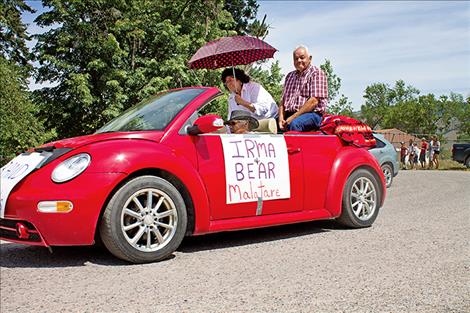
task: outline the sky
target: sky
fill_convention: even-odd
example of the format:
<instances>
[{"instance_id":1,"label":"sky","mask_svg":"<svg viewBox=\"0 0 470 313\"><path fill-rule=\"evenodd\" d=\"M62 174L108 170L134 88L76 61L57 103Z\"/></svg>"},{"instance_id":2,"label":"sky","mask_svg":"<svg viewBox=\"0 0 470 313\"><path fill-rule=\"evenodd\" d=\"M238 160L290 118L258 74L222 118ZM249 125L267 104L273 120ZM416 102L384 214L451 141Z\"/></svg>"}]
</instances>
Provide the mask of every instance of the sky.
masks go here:
<instances>
[{"instance_id":1,"label":"sky","mask_svg":"<svg viewBox=\"0 0 470 313\"><path fill-rule=\"evenodd\" d=\"M331 61L335 74L341 78L341 93L348 97L357 111L363 103L363 94L366 87L374 83L385 83L393 86L397 80L404 80L406 84L412 85L420 90L422 94L432 93L438 96L455 92L470 97L470 2L466 1L259 1L258 18L262 19L266 13L267 23L272 27L264 40L279 50L274 54L274 60L279 60L283 75L293 70L292 52L299 45L307 46L313 58L313 64L318 66L327 59Z\"/></svg>"},{"instance_id":2,"label":"sky","mask_svg":"<svg viewBox=\"0 0 470 313\"><path fill-rule=\"evenodd\" d=\"M364 102L363 94L366 87L374 83L385 83L393 86L400 79L420 90L422 94L432 93L438 96L455 92L470 97L470 1L259 1L258 18L262 19L265 14L270 28L266 41L279 50L275 54L273 60L279 60L283 75L293 70L292 52L299 45L307 46L313 58L313 65L320 65L327 59L331 61L335 74L341 78L340 94L347 96L357 111ZM28 30L30 34L44 31L33 23L34 18L42 9L40 1L25 1L38 11L35 15L23 14L23 21L29 24ZM30 89L39 88L38 84L30 83Z\"/></svg>"}]
</instances>

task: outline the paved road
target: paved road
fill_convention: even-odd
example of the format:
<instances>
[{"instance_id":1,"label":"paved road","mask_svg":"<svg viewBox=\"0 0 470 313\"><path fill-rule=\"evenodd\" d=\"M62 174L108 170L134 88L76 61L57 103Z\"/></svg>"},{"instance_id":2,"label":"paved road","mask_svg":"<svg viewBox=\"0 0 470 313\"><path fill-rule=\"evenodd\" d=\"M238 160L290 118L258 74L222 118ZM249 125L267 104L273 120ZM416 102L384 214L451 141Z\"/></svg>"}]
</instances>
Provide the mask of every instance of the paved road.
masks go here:
<instances>
[{"instance_id":1,"label":"paved road","mask_svg":"<svg viewBox=\"0 0 470 313\"><path fill-rule=\"evenodd\" d=\"M94 248L59 248L51 255L46 249L6 243L1 244L0 279L2 312L261 312L470 312L470 248L470 172L401 171L389 192L386 203L373 227L359 230L344 229L331 222L315 222L264 229L211 235L186 239L173 258L160 263L141 265L129 265L117 260L102 250Z\"/></svg>"}]
</instances>

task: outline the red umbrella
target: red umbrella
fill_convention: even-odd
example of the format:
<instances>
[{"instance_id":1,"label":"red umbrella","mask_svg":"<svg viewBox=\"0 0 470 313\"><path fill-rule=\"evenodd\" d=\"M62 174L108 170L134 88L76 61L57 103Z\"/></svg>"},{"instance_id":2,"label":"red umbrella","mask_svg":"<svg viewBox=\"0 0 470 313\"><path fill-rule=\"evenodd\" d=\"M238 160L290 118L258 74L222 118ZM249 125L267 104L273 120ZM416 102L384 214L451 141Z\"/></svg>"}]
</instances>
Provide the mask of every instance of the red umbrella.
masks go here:
<instances>
[{"instance_id":1,"label":"red umbrella","mask_svg":"<svg viewBox=\"0 0 470 313\"><path fill-rule=\"evenodd\" d=\"M230 66L239 65L243 65L268 58L272 58L274 54L277 50L265 42L257 38L248 36L235 36L231 37L223 37L207 43L196 52L188 63L189 67L193 69L213 69Z\"/></svg>"}]
</instances>

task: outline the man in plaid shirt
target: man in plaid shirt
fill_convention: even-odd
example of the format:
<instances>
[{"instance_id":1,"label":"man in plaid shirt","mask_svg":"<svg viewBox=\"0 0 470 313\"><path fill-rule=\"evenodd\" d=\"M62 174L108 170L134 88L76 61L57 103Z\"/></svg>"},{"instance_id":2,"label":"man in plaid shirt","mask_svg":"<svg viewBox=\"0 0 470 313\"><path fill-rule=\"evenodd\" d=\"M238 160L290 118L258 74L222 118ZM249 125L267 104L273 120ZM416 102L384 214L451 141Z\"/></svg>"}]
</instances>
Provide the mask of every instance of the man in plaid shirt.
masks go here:
<instances>
[{"instance_id":1,"label":"man in plaid shirt","mask_svg":"<svg viewBox=\"0 0 470 313\"><path fill-rule=\"evenodd\" d=\"M310 64L312 57L310 56L307 47L300 46L294 50L293 57L296 70L287 74L285 82L281 102L279 109L279 126L281 130L303 131L317 130L319 127L328 102L328 86L327 77L321 69Z\"/></svg>"}]
</instances>

